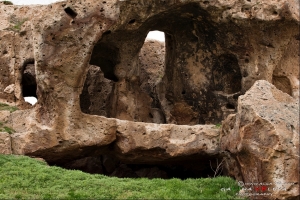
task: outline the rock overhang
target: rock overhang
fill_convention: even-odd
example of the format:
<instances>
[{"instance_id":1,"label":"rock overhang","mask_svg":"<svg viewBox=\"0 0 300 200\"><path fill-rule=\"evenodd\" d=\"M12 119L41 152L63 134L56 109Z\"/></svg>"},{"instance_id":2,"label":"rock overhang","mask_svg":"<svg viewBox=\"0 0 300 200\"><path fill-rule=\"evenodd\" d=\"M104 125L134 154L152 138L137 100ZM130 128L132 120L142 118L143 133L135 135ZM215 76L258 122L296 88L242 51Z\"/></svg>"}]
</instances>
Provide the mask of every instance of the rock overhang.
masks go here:
<instances>
[{"instance_id":1,"label":"rock overhang","mask_svg":"<svg viewBox=\"0 0 300 200\"><path fill-rule=\"evenodd\" d=\"M300 61L296 54L299 43L299 2L287 1L267 1L263 2L249 1L152 1L65 1L46 6L25 7L1 5L2 23L0 27L2 37L9 41L0 60L5 70L0 89L4 89L13 84L16 86L10 95L0 91L0 98L10 103L25 107L22 97L21 87L22 67L26 60L34 59L36 75L38 103L35 107L25 111L16 111L8 121L18 133L11 135L14 153L45 157L49 162L61 162L91 155L98 155L104 152L112 152L125 161L138 163L172 161L190 159L213 158L221 154L219 147L220 130L213 125L204 125L219 123L237 108L237 97L247 91L256 80L263 79L276 84L284 79L290 83L287 90L296 99L299 95L299 68L294 66ZM109 65L107 77L111 77L119 84L112 84L112 93L116 98L111 98L115 104L107 107L116 111L102 117L82 113L80 107L80 95L91 64L100 65L105 77L105 69L101 67L107 61L114 61ZM139 71L139 52L143 45L146 36L149 30L160 30L166 33L166 44L165 75L157 86L155 94L137 89L141 83ZM137 105L130 102L140 102L143 108L151 109L149 97L160 102L156 108L168 124L151 124L138 122L146 113L132 111ZM151 121L150 117L142 120ZM126 118L121 115L127 112ZM20 27L14 26L21 22ZM17 48L16 43L22 44ZM127 119L132 121L118 120Z\"/></svg>"}]
</instances>

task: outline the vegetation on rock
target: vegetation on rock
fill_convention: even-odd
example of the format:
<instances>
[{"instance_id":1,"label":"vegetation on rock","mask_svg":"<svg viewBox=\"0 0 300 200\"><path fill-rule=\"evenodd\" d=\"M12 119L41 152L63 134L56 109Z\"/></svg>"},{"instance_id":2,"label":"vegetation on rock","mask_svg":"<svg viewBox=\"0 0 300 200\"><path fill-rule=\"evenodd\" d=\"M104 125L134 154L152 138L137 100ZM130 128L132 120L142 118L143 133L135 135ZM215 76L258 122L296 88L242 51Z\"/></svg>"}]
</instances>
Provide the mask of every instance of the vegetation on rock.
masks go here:
<instances>
[{"instance_id":1,"label":"vegetation on rock","mask_svg":"<svg viewBox=\"0 0 300 200\"><path fill-rule=\"evenodd\" d=\"M13 130L13 129L9 127L4 125L4 123L0 121L0 132L6 132L10 134L11 134L15 132L15 130Z\"/></svg>"},{"instance_id":2,"label":"vegetation on rock","mask_svg":"<svg viewBox=\"0 0 300 200\"><path fill-rule=\"evenodd\" d=\"M5 5L12 5L14 4L10 1L1 1L0 3L3 3Z\"/></svg>"},{"instance_id":3,"label":"vegetation on rock","mask_svg":"<svg viewBox=\"0 0 300 200\"><path fill-rule=\"evenodd\" d=\"M10 199L14 198L21 199L50 199L54 198L63 199L153 199L237 199L236 195L240 188L234 180L228 177L223 177L200 179L189 179L185 180L173 179L168 180L156 179L151 180L143 178L134 179L128 178L114 178L101 175L93 175L84 173L80 171L71 170L67 170L57 167L49 167L46 163L24 156L4 155L0 155L0 199ZM225 190L224 188L230 188L230 190Z\"/></svg>"},{"instance_id":4,"label":"vegetation on rock","mask_svg":"<svg viewBox=\"0 0 300 200\"><path fill-rule=\"evenodd\" d=\"M5 110L7 110L11 112L11 113L17 110L18 110L18 108L14 106L10 106L4 103L0 103L0 111Z\"/></svg>"}]
</instances>

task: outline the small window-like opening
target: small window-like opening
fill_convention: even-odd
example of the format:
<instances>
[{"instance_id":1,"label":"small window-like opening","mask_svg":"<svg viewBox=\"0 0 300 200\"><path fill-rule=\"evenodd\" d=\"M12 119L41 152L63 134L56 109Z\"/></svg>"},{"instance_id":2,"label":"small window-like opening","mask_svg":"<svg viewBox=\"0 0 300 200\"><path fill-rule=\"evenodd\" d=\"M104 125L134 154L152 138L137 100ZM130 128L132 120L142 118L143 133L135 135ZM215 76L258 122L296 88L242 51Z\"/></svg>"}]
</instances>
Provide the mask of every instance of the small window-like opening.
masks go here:
<instances>
[{"instance_id":1,"label":"small window-like opening","mask_svg":"<svg viewBox=\"0 0 300 200\"><path fill-rule=\"evenodd\" d=\"M67 14L72 18L74 19L77 15L77 13L69 7L65 8L64 10L66 13Z\"/></svg>"},{"instance_id":2,"label":"small window-like opening","mask_svg":"<svg viewBox=\"0 0 300 200\"><path fill-rule=\"evenodd\" d=\"M22 80L21 84L22 88L22 94L24 98L25 101L30 103L33 105L36 103L37 99L37 93L36 95L37 85L36 81L35 68L34 61L35 60L31 59L26 61L25 62L23 66Z\"/></svg>"}]
</instances>

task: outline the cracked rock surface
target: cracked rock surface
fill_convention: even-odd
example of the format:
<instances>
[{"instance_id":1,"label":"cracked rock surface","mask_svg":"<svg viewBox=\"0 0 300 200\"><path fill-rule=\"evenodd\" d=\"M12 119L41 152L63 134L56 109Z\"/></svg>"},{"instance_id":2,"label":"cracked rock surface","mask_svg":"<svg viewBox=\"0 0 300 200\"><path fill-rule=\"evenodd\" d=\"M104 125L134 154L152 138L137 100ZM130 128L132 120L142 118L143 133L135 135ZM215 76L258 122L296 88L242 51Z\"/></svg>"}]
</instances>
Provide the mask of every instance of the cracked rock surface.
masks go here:
<instances>
[{"instance_id":1,"label":"cracked rock surface","mask_svg":"<svg viewBox=\"0 0 300 200\"><path fill-rule=\"evenodd\" d=\"M295 147L299 146L299 126L298 122L299 110L296 103L299 97L299 0L260 1L249 0L175 0L166 1L150 0L108 0L104 1L88 0L68 1L42 6L17 6L0 4L0 101L21 108L10 114L0 111L1 120L16 132L11 134L11 153L43 157L47 162L64 164L69 163L85 168L77 160L87 163L95 160L86 158L106 154L112 154L123 162L135 163L198 162L207 166L209 160L222 157L226 154L228 160L228 174L245 181L269 181L275 184L278 180L295 181L299 157ZM146 35L153 30L165 32L165 43L145 41ZM278 199L300 196L295 184L287 191L274 194ZM35 96L39 100L35 106L31 106L23 100L27 96ZM229 169L233 162L239 168ZM2 141L6 140L7 134L1 134ZM222 131L217 125L223 121ZM120 164L120 169L127 168Z\"/></svg>"}]
</instances>

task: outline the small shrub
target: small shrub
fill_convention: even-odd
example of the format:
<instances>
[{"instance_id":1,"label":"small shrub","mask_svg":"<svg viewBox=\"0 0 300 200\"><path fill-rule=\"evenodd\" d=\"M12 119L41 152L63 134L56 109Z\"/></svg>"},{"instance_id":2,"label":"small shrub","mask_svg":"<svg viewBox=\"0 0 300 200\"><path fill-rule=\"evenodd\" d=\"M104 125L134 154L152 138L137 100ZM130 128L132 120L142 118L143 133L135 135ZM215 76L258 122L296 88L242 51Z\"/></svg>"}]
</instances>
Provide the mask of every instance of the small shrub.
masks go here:
<instances>
[{"instance_id":1,"label":"small shrub","mask_svg":"<svg viewBox=\"0 0 300 200\"><path fill-rule=\"evenodd\" d=\"M4 131L5 132L6 132L10 134L17 132L16 131L9 127L5 126L3 127Z\"/></svg>"},{"instance_id":2,"label":"small shrub","mask_svg":"<svg viewBox=\"0 0 300 200\"><path fill-rule=\"evenodd\" d=\"M222 126L223 125L219 123L215 125L215 128L221 128Z\"/></svg>"},{"instance_id":3,"label":"small shrub","mask_svg":"<svg viewBox=\"0 0 300 200\"><path fill-rule=\"evenodd\" d=\"M0 1L5 5L12 5L14 4L10 1Z\"/></svg>"},{"instance_id":4,"label":"small shrub","mask_svg":"<svg viewBox=\"0 0 300 200\"><path fill-rule=\"evenodd\" d=\"M0 121L0 132L6 132L10 134L17 132L16 131L9 127L5 126L4 127L4 123Z\"/></svg>"},{"instance_id":5,"label":"small shrub","mask_svg":"<svg viewBox=\"0 0 300 200\"><path fill-rule=\"evenodd\" d=\"M19 19L14 16L11 18L10 24L11 23L10 27L5 30L9 30L13 31L18 32L20 31L23 24L28 20L27 18L23 19Z\"/></svg>"}]
</instances>

